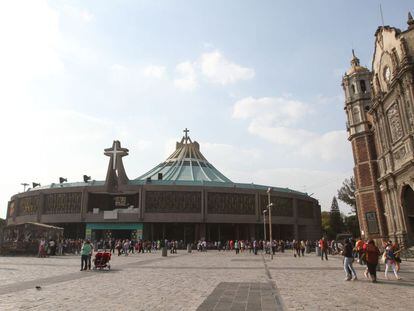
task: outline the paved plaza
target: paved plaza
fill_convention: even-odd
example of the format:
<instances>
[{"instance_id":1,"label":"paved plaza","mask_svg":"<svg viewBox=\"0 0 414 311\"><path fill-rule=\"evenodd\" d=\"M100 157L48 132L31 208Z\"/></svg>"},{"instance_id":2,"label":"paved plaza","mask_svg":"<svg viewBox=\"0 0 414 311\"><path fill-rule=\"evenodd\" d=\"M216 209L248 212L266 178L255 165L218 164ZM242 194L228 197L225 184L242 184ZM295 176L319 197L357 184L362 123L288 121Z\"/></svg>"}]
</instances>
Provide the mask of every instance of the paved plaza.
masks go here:
<instances>
[{"instance_id":1,"label":"paved plaza","mask_svg":"<svg viewBox=\"0 0 414 311\"><path fill-rule=\"evenodd\" d=\"M375 284L370 283L363 277L363 267L356 264L359 281L345 282L341 256L330 257L329 261L324 261L312 254L295 259L290 251L283 254L276 254L272 262L268 255L242 253L209 251L204 253L179 251L179 253L162 258L160 253L136 254L126 257L114 256L111 261L112 271L80 271L80 256L69 256L45 258L17 257L0 257L0 310L78 310L85 309L108 310L375 310L379 309L394 310L410 310L414 304L414 262L403 262L401 273L402 281L396 281L390 274L390 280L384 280L383 269L379 274L379 283Z\"/></svg>"}]
</instances>

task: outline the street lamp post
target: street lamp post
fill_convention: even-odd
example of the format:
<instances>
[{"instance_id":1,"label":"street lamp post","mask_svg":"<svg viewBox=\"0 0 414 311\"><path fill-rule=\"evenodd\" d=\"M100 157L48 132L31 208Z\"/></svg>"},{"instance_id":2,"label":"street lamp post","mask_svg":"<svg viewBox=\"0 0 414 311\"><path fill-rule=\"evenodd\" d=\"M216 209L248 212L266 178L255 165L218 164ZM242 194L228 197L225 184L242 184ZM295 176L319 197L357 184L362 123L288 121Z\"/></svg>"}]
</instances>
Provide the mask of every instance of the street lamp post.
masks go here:
<instances>
[{"instance_id":1,"label":"street lamp post","mask_svg":"<svg viewBox=\"0 0 414 311\"><path fill-rule=\"evenodd\" d=\"M267 240L266 235L266 217L267 209L263 210L263 215L264 231L264 242L265 244Z\"/></svg>"},{"instance_id":2,"label":"street lamp post","mask_svg":"<svg viewBox=\"0 0 414 311\"><path fill-rule=\"evenodd\" d=\"M270 198L270 193L272 189L269 187L267 191L268 197L268 202L269 220L269 232L270 248L271 246L270 252L271 256L271 260L273 260L273 247L272 230L272 212L271 214L273 203L271 203Z\"/></svg>"},{"instance_id":3,"label":"street lamp post","mask_svg":"<svg viewBox=\"0 0 414 311\"><path fill-rule=\"evenodd\" d=\"M26 192L26 187L30 184L26 183L21 183L21 184L24 188L24 192Z\"/></svg>"}]
</instances>

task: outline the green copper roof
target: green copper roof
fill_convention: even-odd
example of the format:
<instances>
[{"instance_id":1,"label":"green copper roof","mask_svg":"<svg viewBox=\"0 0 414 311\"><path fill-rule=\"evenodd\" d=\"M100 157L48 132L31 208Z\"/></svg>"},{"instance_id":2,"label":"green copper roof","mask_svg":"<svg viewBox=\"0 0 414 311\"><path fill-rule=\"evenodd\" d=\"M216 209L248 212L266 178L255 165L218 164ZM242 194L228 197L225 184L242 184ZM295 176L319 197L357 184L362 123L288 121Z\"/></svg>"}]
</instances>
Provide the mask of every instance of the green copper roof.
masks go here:
<instances>
[{"instance_id":1,"label":"green copper roof","mask_svg":"<svg viewBox=\"0 0 414 311\"><path fill-rule=\"evenodd\" d=\"M180 142L176 142L176 149L165 161L135 180L145 180L149 179L154 180L179 181L202 182L202 181L224 183L231 183L233 182L220 172L210 163L207 160L200 151L200 146L195 140L193 143L187 135L188 130L186 130L185 135Z\"/></svg>"}]
</instances>

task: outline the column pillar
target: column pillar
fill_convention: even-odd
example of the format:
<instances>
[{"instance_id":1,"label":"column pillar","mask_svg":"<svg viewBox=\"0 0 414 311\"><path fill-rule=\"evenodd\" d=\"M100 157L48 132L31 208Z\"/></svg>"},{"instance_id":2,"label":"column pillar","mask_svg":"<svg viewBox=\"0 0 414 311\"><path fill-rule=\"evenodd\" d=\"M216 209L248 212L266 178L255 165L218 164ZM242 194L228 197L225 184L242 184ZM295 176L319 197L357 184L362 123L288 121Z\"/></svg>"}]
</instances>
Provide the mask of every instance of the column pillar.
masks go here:
<instances>
[{"instance_id":1,"label":"column pillar","mask_svg":"<svg viewBox=\"0 0 414 311\"><path fill-rule=\"evenodd\" d=\"M294 222L293 227L294 225L294 239L297 240L299 239L298 219L298 200L299 199L295 198L293 200L293 214Z\"/></svg>"},{"instance_id":2,"label":"column pillar","mask_svg":"<svg viewBox=\"0 0 414 311\"><path fill-rule=\"evenodd\" d=\"M250 224L248 225L249 231L249 240L254 239L256 239L255 224Z\"/></svg>"},{"instance_id":3,"label":"column pillar","mask_svg":"<svg viewBox=\"0 0 414 311\"><path fill-rule=\"evenodd\" d=\"M203 223L199 225L199 232L200 238L206 239L206 225L207 224Z\"/></svg>"},{"instance_id":4,"label":"column pillar","mask_svg":"<svg viewBox=\"0 0 414 311\"><path fill-rule=\"evenodd\" d=\"M204 188L203 188L201 192L201 218L202 222L204 222L206 221L206 217L207 211L206 212L207 200L207 195L208 195Z\"/></svg>"},{"instance_id":5,"label":"column pillar","mask_svg":"<svg viewBox=\"0 0 414 311\"><path fill-rule=\"evenodd\" d=\"M81 213L80 218L81 216L81 221L84 221L87 213L88 203L88 194L87 189L85 186L82 191L81 206Z\"/></svg>"},{"instance_id":6,"label":"column pillar","mask_svg":"<svg viewBox=\"0 0 414 311\"><path fill-rule=\"evenodd\" d=\"M194 232L194 241L196 241L200 240L200 224L195 224L194 227L195 225Z\"/></svg>"},{"instance_id":7,"label":"column pillar","mask_svg":"<svg viewBox=\"0 0 414 311\"><path fill-rule=\"evenodd\" d=\"M139 191L140 191L139 198L139 204L140 208L139 213L140 221L144 221L143 220L145 216L145 202L146 192L144 188L144 186L142 186Z\"/></svg>"},{"instance_id":8,"label":"column pillar","mask_svg":"<svg viewBox=\"0 0 414 311\"><path fill-rule=\"evenodd\" d=\"M41 192L39 195L39 205L37 213L37 220L35 220L39 223L41 223L41 220L44 209L45 201L45 194Z\"/></svg>"},{"instance_id":9,"label":"column pillar","mask_svg":"<svg viewBox=\"0 0 414 311\"><path fill-rule=\"evenodd\" d=\"M262 212L260 209L260 194L257 192L255 195L255 207L256 221L259 222L260 222L261 218Z\"/></svg>"}]
</instances>

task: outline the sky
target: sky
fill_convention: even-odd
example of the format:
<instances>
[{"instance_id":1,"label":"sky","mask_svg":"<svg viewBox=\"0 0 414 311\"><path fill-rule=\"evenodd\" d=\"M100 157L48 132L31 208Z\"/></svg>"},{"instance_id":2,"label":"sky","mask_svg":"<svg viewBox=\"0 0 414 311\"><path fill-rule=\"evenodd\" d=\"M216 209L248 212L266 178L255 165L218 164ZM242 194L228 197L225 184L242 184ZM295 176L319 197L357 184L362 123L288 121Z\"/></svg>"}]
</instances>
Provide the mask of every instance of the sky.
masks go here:
<instances>
[{"instance_id":1,"label":"sky","mask_svg":"<svg viewBox=\"0 0 414 311\"><path fill-rule=\"evenodd\" d=\"M123 160L129 179L135 179L161 162L174 150L175 142L180 140L186 127L190 130L189 136L200 143L202 154L232 181L284 187L306 192L319 200L322 210L329 210L333 198L344 179L352 175L353 158L345 127L344 98L341 83L342 76L349 67L353 48L363 64L370 69L374 46L374 34L381 21L379 1L321 1L174 1L74 1L14 0L0 2L0 159L2 166L0 182L0 217L6 217L7 204L11 196L24 190L20 183L38 182L44 185L58 182L59 177L66 177L70 181L81 181L84 173L96 180L104 180L109 159L103 155L103 148L112 147L112 140L118 140L131 152ZM414 13L413 1L382 1L384 23L405 30L408 10ZM351 209L341 203L341 211L346 214Z\"/></svg>"}]
</instances>

